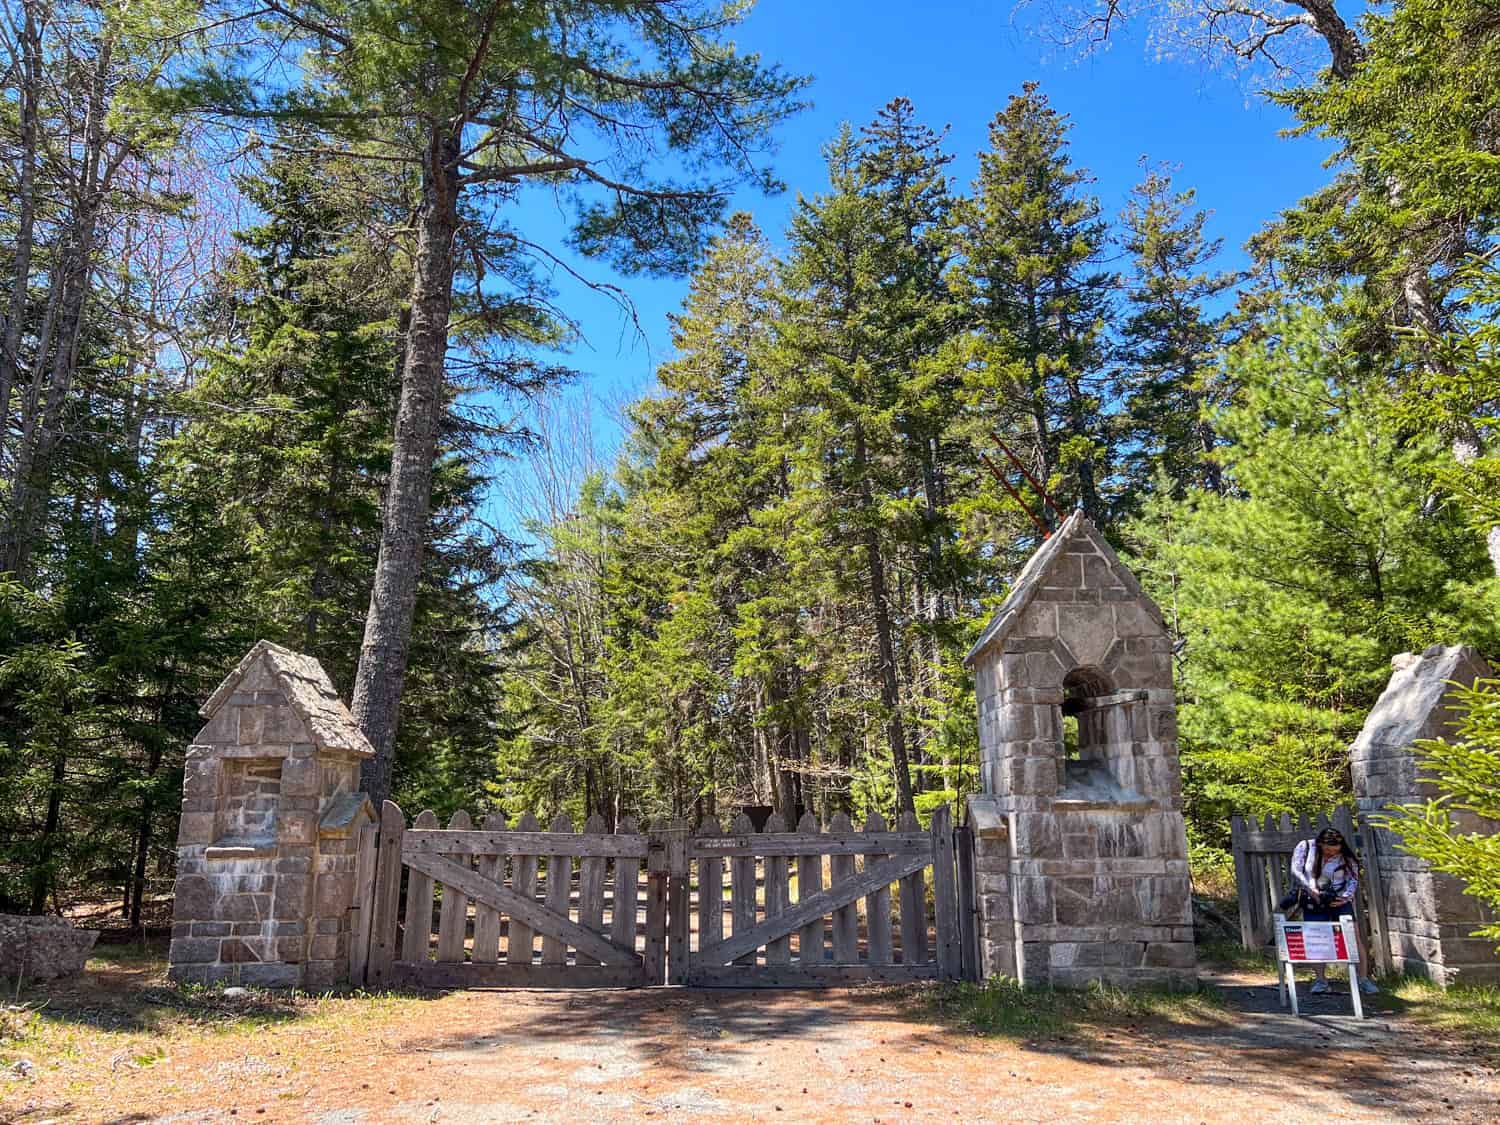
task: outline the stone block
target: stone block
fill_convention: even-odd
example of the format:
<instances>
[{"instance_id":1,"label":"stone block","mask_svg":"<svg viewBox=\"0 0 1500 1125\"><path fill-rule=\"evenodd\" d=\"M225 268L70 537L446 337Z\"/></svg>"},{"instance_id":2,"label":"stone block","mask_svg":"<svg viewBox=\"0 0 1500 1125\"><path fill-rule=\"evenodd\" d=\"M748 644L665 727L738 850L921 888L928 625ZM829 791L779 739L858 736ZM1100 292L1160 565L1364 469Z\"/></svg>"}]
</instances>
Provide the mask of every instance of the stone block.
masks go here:
<instances>
[{"instance_id":1,"label":"stone block","mask_svg":"<svg viewBox=\"0 0 1500 1125\"><path fill-rule=\"evenodd\" d=\"M1175 942L1165 943L1150 943L1146 948L1144 962L1146 966L1190 969L1196 967L1196 953L1194 944L1183 942Z\"/></svg>"},{"instance_id":2,"label":"stone block","mask_svg":"<svg viewBox=\"0 0 1500 1125\"><path fill-rule=\"evenodd\" d=\"M1151 831L1148 823L1156 817L1143 818L1140 822L1111 817L1100 819L1095 834L1095 854L1102 858L1139 858L1148 854L1147 844Z\"/></svg>"},{"instance_id":3,"label":"stone block","mask_svg":"<svg viewBox=\"0 0 1500 1125\"><path fill-rule=\"evenodd\" d=\"M288 758L283 761L280 774L282 794L287 797L301 797L316 796L320 794L322 787L319 765L315 758Z\"/></svg>"},{"instance_id":4,"label":"stone block","mask_svg":"<svg viewBox=\"0 0 1500 1125\"><path fill-rule=\"evenodd\" d=\"M264 716L264 741L269 743L286 744L309 744L309 735L305 725L297 714L291 707L283 705L266 709Z\"/></svg>"},{"instance_id":5,"label":"stone block","mask_svg":"<svg viewBox=\"0 0 1500 1125\"><path fill-rule=\"evenodd\" d=\"M195 745L212 746L235 745L239 740L238 720L233 708L224 707L214 714L200 730L194 740Z\"/></svg>"},{"instance_id":6,"label":"stone block","mask_svg":"<svg viewBox=\"0 0 1500 1125\"><path fill-rule=\"evenodd\" d=\"M239 980L243 985L266 988L297 988L300 983L300 966L296 964L266 963L241 965L239 972Z\"/></svg>"},{"instance_id":7,"label":"stone block","mask_svg":"<svg viewBox=\"0 0 1500 1125\"><path fill-rule=\"evenodd\" d=\"M228 964L257 963L265 959L261 954L265 943L252 938L227 938L221 942L220 960Z\"/></svg>"},{"instance_id":8,"label":"stone block","mask_svg":"<svg viewBox=\"0 0 1500 1125\"><path fill-rule=\"evenodd\" d=\"M317 816L315 811L291 810L284 809L278 818L276 828L278 842L312 845L317 841Z\"/></svg>"},{"instance_id":9,"label":"stone block","mask_svg":"<svg viewBox=\"0 0 1500 1125\"><path fill-rule=\"evenodd\" d=\"M198 756L189 758L184 766L183 796L188 797L215 799L218 795L221 773L221 762L217 759L208 757Z\"/></svg>"},{"instance_id":10,"label":"stone block","mask_svg":"<svg viewBox=\"0 0 1500 1125\"><path fill-rule=\"evenodd\" d=\"M174 893L174 917L188 921L213 918L218 898L218 893L211 880L204 876L190 875L177 877Z\"/></svg>"},{"instance_id":11,"label":"stone block","mask_svg":"<svg viewBox=\"0 0 1500 1125\"><path fill-rule=\"evenodd\" d=\"M1008 899L1011 892L1011 881L1008 875L994 874L976 874L977 893L984 895L1004 896Z\"/></svg>"},{"instance_id":12,"label":"stone block","mask_svg":"<svg viewBox=\"0 0 1500 1125\"><path fill-rule=\"evenodd\" d=\"M1190 924L1192 919L1190 888L1188 881L1180 878L1154 877L1138 880L1136 889L1139 901L1137 917L1143 921L1158 924Z\"/></svg>"},{"instance_id":13,"label":"stone block","mask_svg":"<svg viewBox=\"0 0 1500 1125\"><path fill-rule=\"evenodd\" d=\"M333 959L309 961L303 967L301 987L308 990L321 991L332 989L348 981L348 964L345 956Z\"/></svg>"},{"instance_id":14,"label":"stone block","mask_svg":"<svg viewBox=\"0 0 1500 1125\"><path fill-rule=\"evenodd\" d=\"M1112 612L1101 613L1096 607L1086 605L1059 605L1056 610L1059 636L1077 666L1101 666L1115 638L1114 621Z\"/></svg>"},{"instance_id":15,"label":"stone block","mask_svg":"<svg viewBox=\"0 0 1500 1125\"><path fill-rule=\"evenodd\" d=\"M1006 651L1013 651L1016 641L1022 638L1053 638L1057 636L1056 606L1052 603L1033 601L1019 617L1011 632L1006 644ZM1028 662L1028 676L1032 682L1036 682L1033 668Z\"/></svg>"},{"instance_id":16,"label":"stone block","mask_svg":"<svg viewBox=\"0 0 1500 1125\"><path fill-rule=\"evenodd\" d=\"M1051 881L1044 877L1026 876L1015 880L1015 906L1019 919L1023 924L1052 923L1055 919L1056 901Z\"/></svg>"},{"instance_id":17,"label":"stone block","mask_svg":"<svg viewBox=\"0 0 1500 1125\"><path fill-rule=\"evenodd\" d=\"M237 718L237 743L244 746L256 745L269 740L264 737L266 716L263 708L252 705L233 708Z\"/></svg>"},{"instance_id":18,"label":"stone block","mask_svg":"<svg viewBox=\"0 0 1500 1125\"><path fill-rule=\"evenodd\" d=\"M315 913L320 916L341 915L352 906L354 890L354 873L351 869L318 876L316 884L316 901L314 907Z\"/></svg>"},{"instance_id":19,"label":"stone block","mask_svg":"<svg viewBox=\"0 0 1500 1125\"><path fill-rule=\"evenodd\" d=\"M204 938L188 937L172 939L169 946L169 961L174 965L181 963L205 963L220 960L221 939L215 938Z\"/></svg>"},{"instance_id":20,"label":"stone block","mask_svg":"<svg viewBox=\"0 0 1500 1125\"><path fill-rule=\"evenodd\" d=\"M1014 792L1038 796L1050 796L1056 793L1059 785L1058 768L1059 759L1053 753L1026 758L1021 763L1021 770L1018 785L1016 773L1013 769L1011 774Z\"/></svg>"},{"instance_id":21,"label":"stone block","mask_svg":"<svg viewBox=\"0 0 1500 1125\"><path fill-rule=\"evenodd\" d=\"M279 919L297 918L303 916L311 907L310 897L312 893L313 881L309 875L284 875L276 877L272 910L272 917Z\"/></svg>"},{"instance_id":22,"label":"stone block","mask_svg":"<svg viewBox=\"0 0 1500 1125\"><path fill-rule=\"evenodd\" d=\"M180 815L178 841L179 846L198 845L207 845L213 843L216 837L216 816L212 811L206 812L184 812Z\"/></svg>"},{"instance_id":23,"label":"stone block","mask_svg":"<svg viewBox=\"0 0 1500 1125\"><path fill-rule=\"evenodd\" d=\"M220 899L216 912L219 918L239 923L260 922L271 917L271 896L266 894L229 894Z\"/></svg>"},{"instance_id":24,"label":"stone block","mask_svg":"<svg viewBox=\"0 0 1500 1125\"><path fill-rule=\"evenodd\" d=\"M1059 857L1063 855L1062 839L1057 816L1045 813L1019 813L1014 816L1016 854L1031 858Z\"/></svg>"},{"instance_id":25,"label":"stone block","mask_svg":"<svg viewBox=\"0 0 1500 1125\"><path fill-rule=\"evenodd\" d=\"M1063 837L1063 853L1066 858L1073 859L1097 859L1099 855L1099 838L1092 834L1068 834Z\"/></svg>"},{"instance_id":26,"label":"stone block","mask_svg":"<svg viewBox=\"0 0 1500 1125\"><path fill-rule=\"evenodd\" d=\"M172 982L180 984L207 985L218 979L222 969L217 963L204 963L184 962L173 960L169 966L168 977Z\"/></svg>"}]
</instances>

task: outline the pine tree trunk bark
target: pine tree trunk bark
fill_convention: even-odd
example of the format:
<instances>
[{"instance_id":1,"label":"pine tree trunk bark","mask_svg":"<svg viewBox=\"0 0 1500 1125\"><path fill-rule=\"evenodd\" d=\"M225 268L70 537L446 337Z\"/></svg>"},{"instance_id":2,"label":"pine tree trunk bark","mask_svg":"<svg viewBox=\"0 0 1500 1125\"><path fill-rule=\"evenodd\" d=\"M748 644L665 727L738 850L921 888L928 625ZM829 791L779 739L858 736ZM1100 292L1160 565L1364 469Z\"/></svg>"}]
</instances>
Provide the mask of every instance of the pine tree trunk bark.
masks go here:
<instances>
[{"instance_id":1,"label":"pine tree trunk bark","mask_svg":"<svg viewBox=\"0 0 1500 1125\"><path fill-rule=\"evenodd\" d=\"M0 352L0 455L8 439L11 398L19 365L20 340L27 309L35 224L35 182L41 61L40 33L37 25L33 3L27 1L21 38L22 66L18 93L20 105L20 164L11 296Z\"/></svg>"},{"instance_id":2,"label":"pine tree trunk bark","mask_svg":"<svg viewBox=\"0 0 1500 1125\"><path fill-rule=\"evenodd\" d=\"M886 712L886 732L892 755L894 776L897 792L897 813L915 813L914 798L904 724L901 713L899 684L884 562L868 476L866 440L862 426L855 425L855 469L858 481L871 606L877 637L878 667L882 705Z\"/></svg>"},{"instance_id":3,"label":"pine tree trunk bark","mask_svg":"<svg viewBox=\"0 0 1500 1125\"><path fill-rule=\"evenodd\" d=\"M445 404L445 364L452 299L458 195L458 144L445 127L434 123L424 159L422 194L409 326L389 481L383 507L380 546L353 696L352 715L376 752L363 766L362 785L377 807L391 794L396 736L424 545L430 518L430 499L439 424Z\"/></svg>"}]
</instances>

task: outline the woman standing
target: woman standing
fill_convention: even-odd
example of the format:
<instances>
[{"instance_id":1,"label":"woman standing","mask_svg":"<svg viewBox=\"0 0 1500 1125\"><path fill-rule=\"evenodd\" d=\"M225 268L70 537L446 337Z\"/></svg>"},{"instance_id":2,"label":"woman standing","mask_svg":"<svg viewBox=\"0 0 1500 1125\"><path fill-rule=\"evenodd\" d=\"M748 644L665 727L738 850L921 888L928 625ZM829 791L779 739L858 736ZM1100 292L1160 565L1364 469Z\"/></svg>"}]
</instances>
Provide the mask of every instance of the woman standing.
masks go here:
<instances>
[{"instance_id":1,"label":"woman standing","mask_svg":"<svg viewBox=\"0 0 1500 1125\"><path fill-rule=\"evenodd\" d=\"M1301 887L1304 921L1335 921L1353 916L1353 900L1358 888L1359 859L1356 853L1337 829L1330 827L1320 832L1316 838L1302 841L1294 851L1291 863L1291 873ZM1327 993L1326 965L1315 964L1315 980L1311 988L1313 994ZM1369 963L1362 936L1356 925L1355 929L1361 965L1368 967ZM1366 993L1379 992L1371 978L1361 973L1358 986Z\"/></svg>"}]
</instances>

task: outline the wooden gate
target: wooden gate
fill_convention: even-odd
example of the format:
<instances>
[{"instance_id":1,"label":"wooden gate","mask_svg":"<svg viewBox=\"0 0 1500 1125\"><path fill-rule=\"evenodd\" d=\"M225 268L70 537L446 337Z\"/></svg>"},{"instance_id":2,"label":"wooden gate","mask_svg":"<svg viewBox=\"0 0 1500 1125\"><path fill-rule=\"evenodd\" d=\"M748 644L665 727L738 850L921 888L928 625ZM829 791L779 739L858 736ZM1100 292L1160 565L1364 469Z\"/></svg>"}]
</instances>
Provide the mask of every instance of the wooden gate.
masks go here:
<instances>
[{"instance_id":1,"label":"wooden gate","mask_svg":"<svg viewBox=\"0 0 1500 1125\"><path fill-rule=\"evenodd\" d=\"M847 816L837 815L826 833L809 814L791 831L774 815L759 834L746 816L738 816L726 835L711 820L687 843L685 859L694 869L686 894L673 894L673 903L693 908L673 917L674 931L695 923L691 937L675 932L669 940L688 949L682 982L694 986L780 987L976 976L968 895L961 895L951 814L946 805L934 813L931 831L922 831L912 818L891 832L878 814L870 816L863 831L856 831Z\"/></svg>"},{"instance_id":2,"label":"wooden gate","mask_svg":"<svg viewBox=\"0 0 1500 1125\"><path fill-rule=\"evenodd\" d=\"M1331 813L1311 818L1304 814L1295 822L1285 813L1278 819L1268 815L1263 822L1235 815L1231 820L1231 840L1235 869L1242 947L1263 950L1275 943L1275 918L1279 903L1296 885L1290 874L1290 860L1297 845L1330 826L1338 829L1359 853L1363 868L1354 911L1368 950L1381 973L1393 971L1380 867L1381 861L1376 834L1362 816L1358 817L1346 806L1340 806Z\"/></svg>"},{"instance_id":3,"label":"wooden gate","mask_svg":"<svg viewBox=\"0 0 1500 1125\"><path fill-rule=\"evenodd\" d=\"M877 814L859 832L841 815L825 833L809 815L790 833L775 816L759 834L742 814L726 834L711 820L692 835L682 823L670 823L646 834L627 819L611 834L596 815L576 834L564 815L543 831L529 813L511 827L494 815L476 829L462 811L443 829L432 812L424 812L408 827L399 807L386 801L377 834L373 828L361 838L351 949L351 981L375 987L638 987L664 983L748 987L820 986L855 982L977 978L971 867L960 854L968 838L954 831L947 806L935 812L930 832L907 820L893 833Z\"/></svg>"},{"instance_id":4,"label":"wooden gate","mask_svg":"<svg viewBox=\"0 0 1500 1125\"><path fill-rule=\"evenodd\" d=\"M420 814L408 829L398 806L387 801L382 812L378 848L361 855L351 978L373 986L492 987L643 986L663 981L665 876L640 877L648 852L647 838L627 819L616 833L608 833L601 818L593 816L577 834L566 816L560 816L543 832L529 813L510 830L503 817L491 816L476 830L467 813L458 812L444 830L430 811ZM638 924L644 904L645 926Z\"/></svg>"}]
</instances>

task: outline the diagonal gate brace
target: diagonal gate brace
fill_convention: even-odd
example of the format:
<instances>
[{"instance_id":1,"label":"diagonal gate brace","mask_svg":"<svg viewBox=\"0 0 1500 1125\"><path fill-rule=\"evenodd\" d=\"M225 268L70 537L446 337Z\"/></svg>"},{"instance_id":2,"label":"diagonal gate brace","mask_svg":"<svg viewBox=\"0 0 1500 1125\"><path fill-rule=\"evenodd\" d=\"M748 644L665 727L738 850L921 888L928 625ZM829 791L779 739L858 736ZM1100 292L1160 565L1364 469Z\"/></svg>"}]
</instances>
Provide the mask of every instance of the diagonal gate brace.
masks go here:
<instances>
[{"instance_id":1,"label":"diagonal gate brace","mask_svg":"<svg viewBox=\"0 0 1500 1125\"><path fill-rule=\"evenodd\" d=\"M642 960L635 951L619 945L557 913L442 856L428 853L408 852L402 857L407 866L461 892L474 901L511 916L538 932L565 942L581 953L597 959L607 965L638 966Z\"/></svg>"},{"instance_id":2,"label":"diagonal gate brace","mask_svg":"<svg viewBox=\"0 0 1500 1125\"><path fill-rule=\"evenodd\" d=\"M765 920L746 930L699 951L695 958L707 965L726 965L741 956L751 953L769 941L785 935L802 926L931 864L934 856L930 852L921 855L893 857L869 864L861 874L834 887L807 896L790 909Z\"/></svg>"}]
</instances>

